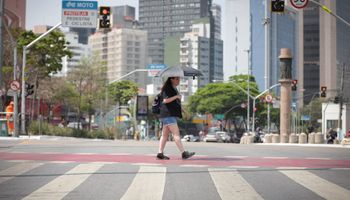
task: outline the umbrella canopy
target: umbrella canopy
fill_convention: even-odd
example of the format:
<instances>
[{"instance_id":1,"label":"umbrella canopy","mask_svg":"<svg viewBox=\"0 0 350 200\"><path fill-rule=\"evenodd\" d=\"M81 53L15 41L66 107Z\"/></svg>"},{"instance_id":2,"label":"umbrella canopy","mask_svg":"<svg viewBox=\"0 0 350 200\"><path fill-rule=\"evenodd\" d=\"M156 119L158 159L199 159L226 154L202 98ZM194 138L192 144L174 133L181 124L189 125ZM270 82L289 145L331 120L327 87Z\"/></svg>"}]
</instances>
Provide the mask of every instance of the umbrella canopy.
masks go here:
<instances>
[{"instance_id":1,"label":"umbrella canopy","mask_svg":"<svg viewBox=\"0 0 350 200\"><path fill-rule=\"evenodd\" d=\"M172 67L168 67L158 72L156 76L159 77L186 77L202 76L203 74L198 70L194 68L190 67L185 67L176 66Z\"/></svg>"}]
</instances>

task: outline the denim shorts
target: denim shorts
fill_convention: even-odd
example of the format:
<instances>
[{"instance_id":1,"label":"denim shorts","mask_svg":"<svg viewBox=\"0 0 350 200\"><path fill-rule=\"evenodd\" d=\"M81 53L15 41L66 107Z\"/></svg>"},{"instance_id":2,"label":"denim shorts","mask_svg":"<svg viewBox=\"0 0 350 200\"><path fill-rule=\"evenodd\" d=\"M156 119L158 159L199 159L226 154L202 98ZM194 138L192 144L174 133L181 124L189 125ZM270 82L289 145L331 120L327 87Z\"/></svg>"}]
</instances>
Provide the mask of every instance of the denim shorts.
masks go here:
<instances>
[{"instance_id":1,"label":"denim shorts","mask_svg":"<svg viewBox=\"0 0 350 200\"><path fill-rule=\"evenodd\" d=\"M163 126L169 126L167 125L177 124L177 118L175 117L167 117L163 118L160 118L160 122L161 121Z\"/></svg>"}]
</instances>

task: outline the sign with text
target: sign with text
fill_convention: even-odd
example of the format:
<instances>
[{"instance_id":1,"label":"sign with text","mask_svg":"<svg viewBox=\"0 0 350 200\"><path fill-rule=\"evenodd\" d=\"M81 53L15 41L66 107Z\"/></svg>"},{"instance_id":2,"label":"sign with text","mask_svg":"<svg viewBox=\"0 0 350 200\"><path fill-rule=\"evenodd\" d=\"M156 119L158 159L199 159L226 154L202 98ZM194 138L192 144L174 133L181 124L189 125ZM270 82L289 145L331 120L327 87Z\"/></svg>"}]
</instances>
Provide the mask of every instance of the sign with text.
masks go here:
<instances>
[{"instance_id":1,"label":"sign with text","mask_svg":"<svg viewBox=\"0 0 350 200\"><path fill-rule=\"evenodd\" d=\"M96 28L97 26L98 10L98 2L96 1L79 1L63 0L62 3L62 19L61 17L62 25L63 27L80 28Z\"/></svg>"},{"instance_id":2,"label":"sign with text","mask_svg":"<svg viewBox=\"0 0 350 200\"><path fill-rule=\"evenodd\" d=\"M148 70L148 75L149 77L153 77L157 75L157 73L163 69L165 69L167 66L164 64L149 64L147 68Z\"/></svg>"}]
</instances>

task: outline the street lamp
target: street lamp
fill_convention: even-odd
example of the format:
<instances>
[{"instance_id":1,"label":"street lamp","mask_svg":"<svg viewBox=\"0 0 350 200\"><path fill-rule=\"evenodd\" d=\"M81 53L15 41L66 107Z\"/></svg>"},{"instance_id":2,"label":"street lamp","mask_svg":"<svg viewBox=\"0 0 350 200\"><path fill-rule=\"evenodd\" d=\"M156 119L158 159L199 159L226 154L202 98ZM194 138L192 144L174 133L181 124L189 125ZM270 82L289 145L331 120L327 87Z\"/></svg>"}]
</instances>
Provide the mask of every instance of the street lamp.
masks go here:
<instances>
[{"instance_id":1,"label":"street lamp","mask_svg":"<svg viewBox=\"0 0 350 200\"><path fill-rule=\"evenodd\" d=\"M37 42L43 38L51 32L57 28L61 25L61 22L59 23L37 38L27 45L25 46L23 46L23 54L22 73L21 96L21 133L24 134L25 134L26 130L25 132L25 89L24 91L25 85L25 74L26 60L26 56L27 50Z\"/></svg>"}]
</instances>

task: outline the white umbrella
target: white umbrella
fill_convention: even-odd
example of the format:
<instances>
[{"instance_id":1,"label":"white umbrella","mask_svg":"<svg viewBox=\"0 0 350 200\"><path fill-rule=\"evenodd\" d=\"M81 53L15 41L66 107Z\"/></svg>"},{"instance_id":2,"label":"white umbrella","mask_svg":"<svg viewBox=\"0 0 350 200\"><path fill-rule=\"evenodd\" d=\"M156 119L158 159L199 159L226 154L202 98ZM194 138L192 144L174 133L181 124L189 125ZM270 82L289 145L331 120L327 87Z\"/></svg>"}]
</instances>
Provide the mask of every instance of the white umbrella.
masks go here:
<instances>
[{"instance_id":1,"label":"white umbrella","mask_svg":"<svg viewBox=\"0 0 350 200\"><path fill-rule=\"evenodd\" d=\"M160 71L155 75L158 77L187 77L202 76L203 74L198 70L194 68L190 67L185 67L176 66L172 67L168 67Z\"/></svg>"}]
</instances>

